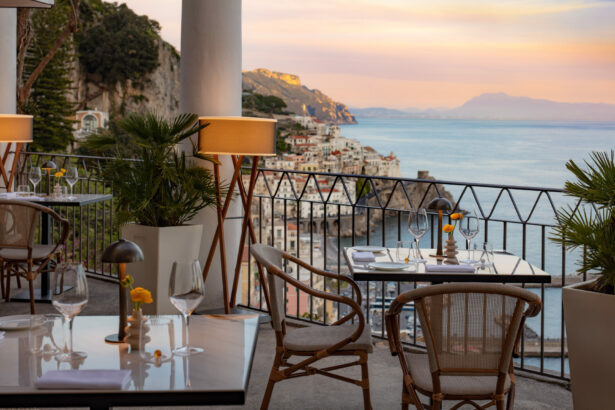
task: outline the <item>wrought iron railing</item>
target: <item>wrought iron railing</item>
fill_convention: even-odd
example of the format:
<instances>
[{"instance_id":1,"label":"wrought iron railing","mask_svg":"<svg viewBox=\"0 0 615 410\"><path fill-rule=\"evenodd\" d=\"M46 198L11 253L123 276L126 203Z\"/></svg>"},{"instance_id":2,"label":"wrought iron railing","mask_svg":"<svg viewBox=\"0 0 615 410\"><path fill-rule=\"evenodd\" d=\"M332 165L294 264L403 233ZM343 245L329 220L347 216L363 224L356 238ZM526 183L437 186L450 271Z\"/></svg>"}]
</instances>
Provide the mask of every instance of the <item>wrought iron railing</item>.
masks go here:
<instances>
[{"instance_id":1,"label":"wrought iron railing","mask_svg":"<svg viewBox=\"0 0 615 410\"><path fill-rule=\"evenodd\" d=\"M548 239L555 220L557 207L569 201L560 189L401 178L379 177L269 169L259 169L252 216L258 242L273 244L296 255L317 267L340 273L348 272L341 252L344 246L372 244L394 247L399 240L410 240L405 228L408 209L423 206L432 198L443 196L450 198L458 209L476 208L483 222L481 232L475 241L490 241L495 248L514 253L552 275L552 285L526 285L542 297L544 309L538 317L528 322L528 330L524 332L521 355L516 363L519 368L546 376L567 380L569 376L560 287L580 279L574 273L573 263L583 255L568 252ZM117 278L112 266L100 262L101 251L118 237L111 200L82 208L60 207L56 210L69 219L73 228L64 256L84 261L90 275L111 280ZM104 181L102 170L108 158L44 153L25 152L21 154L16 184L26 184L28 167L52 159L63 169L70 163L79 167L81 177L75 188L76 193L111 193L112 187ZM384 315L389 301L400 293L421 284L400 282L360 282L366 316L375 337L386 337ZM288 317L319 324L328 323L344 315L344 307L307 296L292 288L286 290L286 313ZM251 256L242 268L241 304L254 309L266 310L259 273ZM286 266L288 270L311 286L343 294L351 294L352 290L335 281L321 281L312 274L307 275L295 266ZM405 317L407 321L405 343L421 348L421 332L414 311L409 308ZM421 241L421 247L434 247L437 233L433 228ZM246 186L249 172L246 168L243 182Z\"/></svg>"},{"instance_id":2,"label":"wrought iron railing","mask_svg":"<svg viewBox=\"0 0 615 410\"><path fill-rule=\"evenodd\" d=\"M109 280L116 280L117 276L116 268L110 264L102 264L101 257L103 250L111 243L118 238L117 228L114 223L113 200L109 200L81 207L65 206L54 206L53 209L70 222L71 230L62 256L67 260L73 259L83 261L88 275ZM112 187L103 180L103 164L110 159L105 157L83 156L64 154L29 152L21 152L14 186L29 185L28 172L32 166L39 167L47 161L51 160L56 164L58 169L66 169L69 165L77 167L79 171L79 179L72 189L75 194L108 194L112 192ZM37 188L37 192L46 192L48 181L43 170L43 177ZM56 235L59 226L52 224L51 229L52 237Z\"/></svg>"},{"instance_id":3,"label":"wrought iron railing","mask_svg":"<svg viewBox=\"0 0 615 410\"><path fill-rule=\"evenodd\" d=\"M571 267L582 255L565 251L562 246L548 240L556 219L556 209L566 203L578 208L578 203L570 202L561 189L402 178L379 177L269 169L259 169L252 216L258 241L274 245L292 253L320 268L341 273L348 273L342 252L344 246L367 244L395 247L397 241L411 238L405 229L408 209L423 207L434 197L444 196L452 199L457 209L475 208L482 221L481 232L475 241L489 241L495 248L514 253L552 275L552 284L523 284L539 294L544 304L544 309L539 316L529 321L522 340L520 357L516 361L517 366L527 371L566 380L569 376L561 294L561 287L580 279ZM398 282L358 282L363 294L363 306L374 336L385 338L384 314L390 301L401 292L421 284ZM289 287L286 291L286 315L295 319L318 323L328 323L344 315L343 308L302 294L296 289ZM266 310L256 266L252 258L244 267L244 288L242 304L252 308ZM298 267L286 266L287 270L311 286L343 294L352 292L334 281L321 281L313 274L301 271ZM407 311L406 344L421 347L421 331L414 311L409 307ZM436 229L432 229L421 240L421 247L435 247ZM431 214L431 227L436 223L435 215Z\"/></svg>"}]
</instances>

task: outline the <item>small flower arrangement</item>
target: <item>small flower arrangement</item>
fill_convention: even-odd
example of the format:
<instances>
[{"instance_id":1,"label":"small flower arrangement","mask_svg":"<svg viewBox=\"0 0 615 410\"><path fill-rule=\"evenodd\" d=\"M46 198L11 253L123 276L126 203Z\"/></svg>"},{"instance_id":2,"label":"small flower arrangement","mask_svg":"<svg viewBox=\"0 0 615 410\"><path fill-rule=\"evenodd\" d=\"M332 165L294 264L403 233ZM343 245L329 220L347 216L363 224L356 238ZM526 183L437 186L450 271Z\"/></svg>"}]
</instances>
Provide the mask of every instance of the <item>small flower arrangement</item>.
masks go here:
<instances>
[{"instance_id":1,"label":"small flower arrangement","mask_svg":"<svg viewBox=\"0 0 615 410\"><path fill-rule=\"evenodd\" d=\"M462 219L464 214L460 213L454 213L450 215L450 219L455 221L453 225L449 224L445 224L442 229L445 232L449 234L449 237L452 237L458 221Z\"/></svg>"},{"instance_id":2,"label":"small flower arrangement","mask_svg":"<svg viewBox=\"0 0 615 410\"><path fill-rule=\"evenodd\" d=\"M62 177L63 177L66 172L66 169L62 168L54 174L55 178L58 179ZM57 180L56 184L60 181L58 180Z\"/></svg>"},{"instance_id":3,"label":"small flower arrangement","mask_svg":"<svg viewBox=\"0 0 615 410\"><path fill-rule=\"evenodd\" d=\"M133 288L134 279L129 275L125 275L124 279L120 281L121 285L126 288L129 288L134 310L140 310L143 304L149 304L153 303L153 299L150 291L142 287Z\"/></svg>"}]
</instances>

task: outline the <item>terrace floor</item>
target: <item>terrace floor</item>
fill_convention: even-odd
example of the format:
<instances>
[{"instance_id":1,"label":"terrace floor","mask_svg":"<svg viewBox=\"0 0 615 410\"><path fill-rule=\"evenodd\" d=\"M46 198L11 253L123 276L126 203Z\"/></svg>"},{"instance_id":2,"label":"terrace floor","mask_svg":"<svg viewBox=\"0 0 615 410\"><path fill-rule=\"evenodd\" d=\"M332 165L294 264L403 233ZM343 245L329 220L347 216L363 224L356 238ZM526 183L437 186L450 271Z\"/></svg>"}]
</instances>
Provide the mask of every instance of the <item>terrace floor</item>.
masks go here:
<instances>
[{"instance_id":1,"label":"terrace floor","mask_svg":"<svg viewBox=\"0 0 615 410\"><path fill-rule=\"evenodd\" d=\"M321 376L313 376L287 380L276 385L271 402L270 409L357 409L363 408L361 391L358 387ZM375 347L374 352L369 358L369 367L372 402L374 409L389 409L400 408L401 372L397 358L391 356L384 341L374 338ZM524 410L555 410L572 409L572 397L570 391L558 384L540 381L521 375L518 371L515 409ZM255 358L253 364L247 400L245 406L224 406L219 409L258 409L264 392L273 358L275 347L275 334L269 325L261 325ZM94 279L89 279L90 298L82 315L108 315L117 313L117 284ZM6 303L0 300L0 316L29 313L29 304L18 302ZM37 304L37 313L55 313L55 309L49 304ZM350 377L358 377L358 368L346 370ZM443 407L447 410L451 405Z\"/></svg>"}]
</instances>

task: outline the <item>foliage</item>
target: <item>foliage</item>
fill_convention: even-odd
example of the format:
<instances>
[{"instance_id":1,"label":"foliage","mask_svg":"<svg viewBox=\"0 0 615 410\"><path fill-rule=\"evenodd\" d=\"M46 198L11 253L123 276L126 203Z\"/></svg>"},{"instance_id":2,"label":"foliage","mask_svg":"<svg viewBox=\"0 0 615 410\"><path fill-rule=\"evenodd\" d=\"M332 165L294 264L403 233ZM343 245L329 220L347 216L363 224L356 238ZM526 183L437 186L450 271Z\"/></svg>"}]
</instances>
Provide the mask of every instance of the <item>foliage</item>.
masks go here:
<instances>
[{"instance_id":1,"label":"foliage","mask_svg":"<svg viewBox=\"0 0 615 410\"><path fill-rule=\"evenodd\" d=\"M564 185L567 194L580 200L582 205L576 209L571 206L560 209L557 213L558 222L553 240L563 245L569 250L580 248L584 249L584 257L580 263L578 273L585 273L596 270L599 274L598 286L601 291L608 293L614 293L615 285L615 151L611 150L610 155L606 152L591 152L589 161L585 161L585 169L571 160L566 165L567 169L576 177L576 181L569 181Z\"/></svg>"},{"instance_id":2,"label":"foliage","mask_svg":"<svg viewBox=\"0 0 615 410\"><path fill-rule=\"evenodd\" d=\"M371 185L370 185L368 180L364 178L357 178L356 185L356 198L357 200L367 195L371 192Z\"/></svg>"},{"instance_id":3,"label":"foliage","mask_svg":"<svg viewBox=\"0 0 615 410\"><path fill-rule=\"evenodd\" d=\"M284 101L284 100L278 97L270 95L264 95L256 93L245 93L242 98L242 108L251 109L261 112L268 113L283 114L287 113L282 110L288 106Z\"/></svg>"},{"instance_id":4,"label":"foliage","mask_svg":"<svg viewBox=\"0 0 615 410\"><path fill-rule=\"evenodd\" d=\"M216 185L209 170L190 164L184 153L179 154L176 150L177 145L206 126L197 124L197 114L181 114L170 121L150 112L146 114L133 114L120 120L117 126L135 143L139 151L138 160L127 160L118 155L105 169L105 179L112 182L117 199L116 203L118 224L131 222L151 226L174 226L184 224L194 217L199 210L216 204Z\"/></svg>"},{"instance_id":5,"label":"foliage","mask_svg":"<svg viewBox=\"0 0 615 410\"><path fill-rule=\"evenodd\" d=\"M129 80L137 80L150 73L159 65L158 58L158 43L160 27L156 21L150 19L146 16L137 16L126 4L104 3L105 10L102 19L99 24L95 24L88 28L77 36L79 56L79 60L88 73L100 76L103 83L112 88L117 84L124 84Z\"/></svg>"},{"instance_id":6,"label":"foliage","mask_svg":"<svg viewBox=\"0 0 615 410\"><path fill-rule=\"evenodd\" d=\"M111 156L117 156L123 158L138 158L140 153L140 148L137 140L120 128L117 120L110 118L107 129L99 129L98 133L90 134L85 137L80 143L77 152L80 155L102 156L106 157Z\"/></svg>"},{"instance_id":7,"label":"foliage","mask_svg":"<svg viewBox=\"0 0 615 410\"><path fill-rule=\"evenodd\" d=\"M73 140L73 121L69 119L74 113L74 105L68 100L67 95L71 89L71 65L74 59L72 42L69 38L59 49L35 81L27 102L22 108L24 113L35 115L33 127L34 140L29 149L48 152L63 151ZM43 58L48 54L57 38L64 29L68 14L72 12L68 0L57 1L55 6L48 10L41 10L33 13L31 22L33 34L24 62L24 74L29 77Z\"/></svg>"}]
</instances>

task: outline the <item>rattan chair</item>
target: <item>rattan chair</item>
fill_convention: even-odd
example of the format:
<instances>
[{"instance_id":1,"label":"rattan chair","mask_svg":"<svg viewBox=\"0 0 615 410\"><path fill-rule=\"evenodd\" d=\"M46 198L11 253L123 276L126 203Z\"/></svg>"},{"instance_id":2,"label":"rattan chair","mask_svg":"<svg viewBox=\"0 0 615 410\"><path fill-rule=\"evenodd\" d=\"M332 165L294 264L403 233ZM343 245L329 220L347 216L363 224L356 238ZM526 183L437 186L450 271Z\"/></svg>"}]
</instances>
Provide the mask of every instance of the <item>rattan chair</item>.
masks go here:
<instances>
[{"instance_id":1,"label":"rattan chair","mask_svg":"<svg viewBox=\"0 0 615 410\"><path fill-rule=\"evenodd\" d=\"M287 253L263 244L256 244L251 246L251 254L266 268L271 298L271 314L276 336L276 352L267 387L260 407L267 410L275 383L286 379L317 374L354 384L362 388L365 409L371 409L367 360L367 355L372 349L370 329L365 325L365 321L361 308L361 295L357 284L348 277L317 269ZM313 326L301 328L287 328L285 320L285 301L284 288L287 283L312 296L344 304L350 307L351 312L329 326ZM354 291L355 299L336 294L327 293L313 288L284 273L283 268L284 260L302 267L324 277L347 282ZM358 360L338 365L321 368L311 366L317 361L330 356L356 356ZM361 369L361 379L357 380L334 373L331 371L358 365ZM296 363L289 363L290 356L301 356L308 357Z\"/></svg>"},{"instance_id":2,"label":"rattan chair","mask_svg":"<svg viewBox=\"0 0 615 410\"><path fill-rule=\"evenodd\" d=\"M0 280L3 296L6 300L10 302L10 278L22 276L29 282L30 303L31 313L35 314L34 293L33 282L39 273L49 270L48 265L53 256L59 253L69 234L69 222L51 209L44 206L26 201L1 199L0 204ZM59 238L55 244L41 245L34 244L35 240L35 230L41 213L46 213L61 226Z\"/></svg>"},{"instance_id":3,"label":"rattan chair","mask_svg":"<svg viewBox=\"0 0 615 410\"><path fill-rule=\"evenodd\" d=\"M472 405L476 409L483 409L495 405L498 410L513 409L515 382L512 359L513 351L517 348L526 317L536 316L541 310L541 300L536 294L521 288L497 284L467 283L452 283L422 287L403 293L395 299L386 315L386 323L390 348L393 355L398 355L403 374L402 409L408 409L411 403L418 409L441 409L443 399L459 401L450 409L457 409L466 404ZM417 313L428 354L404 352L401 342L399 320L403 306L412 301ZM431 398L431 406L421 403L418 392ZM489 401L481 406L476 401Z\"/></svg>"}]
</instances>

